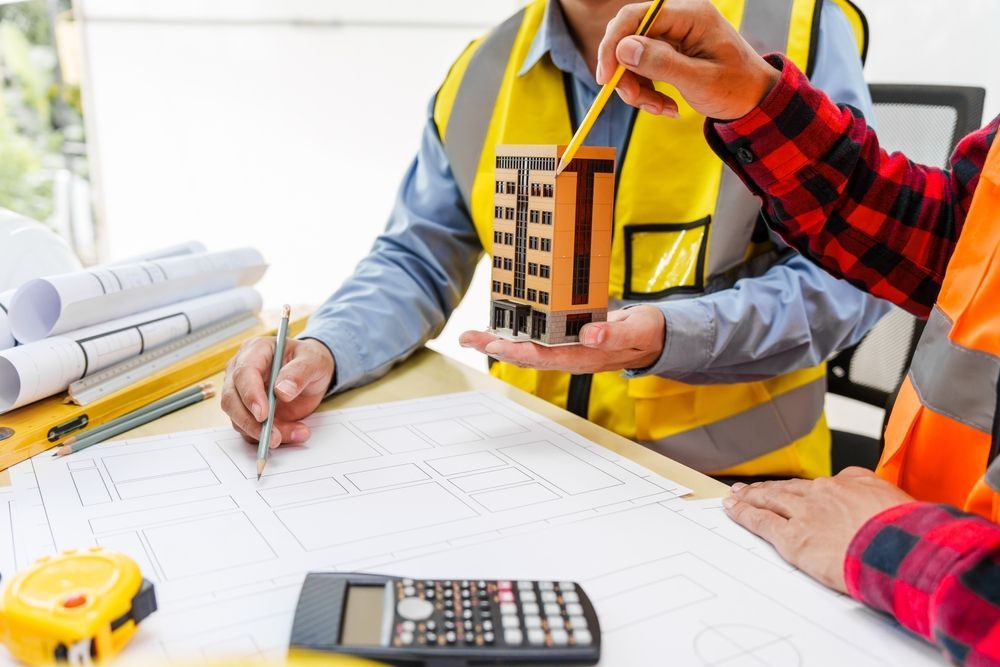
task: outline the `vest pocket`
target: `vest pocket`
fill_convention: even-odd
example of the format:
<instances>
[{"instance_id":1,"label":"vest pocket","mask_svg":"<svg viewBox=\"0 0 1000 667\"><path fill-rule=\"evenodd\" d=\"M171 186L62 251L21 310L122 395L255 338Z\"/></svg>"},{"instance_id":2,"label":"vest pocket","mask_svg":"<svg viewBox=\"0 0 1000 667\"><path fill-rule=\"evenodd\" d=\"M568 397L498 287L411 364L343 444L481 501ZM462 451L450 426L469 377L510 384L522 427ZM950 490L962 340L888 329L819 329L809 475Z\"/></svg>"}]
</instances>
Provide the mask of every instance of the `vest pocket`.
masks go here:
<instances>
[{"instance_id":1,"label":"vest pocket","mask_svg":"<svg viewBox=\"0 0 1000 667\"><path fill-rule=\"evenodd\" d=\"M710 216L697 221L686 223L667 223L623 225L625 258L625 271L623 297L627 300L651 300L660 299L672 294L697 293L704 291L704 274L706 262Z\"/></svg>"}]
</instances>

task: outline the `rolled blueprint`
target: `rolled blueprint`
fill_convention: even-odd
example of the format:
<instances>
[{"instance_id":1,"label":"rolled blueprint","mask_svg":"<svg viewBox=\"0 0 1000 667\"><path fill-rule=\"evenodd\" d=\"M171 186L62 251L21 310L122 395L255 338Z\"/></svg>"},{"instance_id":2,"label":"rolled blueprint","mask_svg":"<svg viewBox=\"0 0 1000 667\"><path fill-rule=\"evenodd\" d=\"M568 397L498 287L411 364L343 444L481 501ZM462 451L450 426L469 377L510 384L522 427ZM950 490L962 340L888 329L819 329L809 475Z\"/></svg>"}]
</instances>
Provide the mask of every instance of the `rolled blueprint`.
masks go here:
<instances>
[{"instance_id":1,"label":"rolled blueprint","mask_svg":"<svg viewBox=\"0 0 1000 667\"><path fill-rule=\"evenodd\" d=\"M25 344L154 308L208 294L256 283L266 270L267 266L261 254L252 247L221 252L187 255L123 265L111 265L29 281L17 289L11 301L8 314L11 331L18 342Z\"/></svg>"},{"instance_id":2,"label":"rolled blueprint","mask_svg":"<svg viewBox=\"0 0 1000 667\"><path fill-rule=\"evenodd\" d=\"M207 253L207 248L200 241L190 241L188 242L156 249L148 252L122 259L105 263L106 266L114 266L144 262L197 254Z\"/></svg>"},{"instance_id":3,"label":"rolled blueprint","mask_svg":"<svg viewBox=\"0 0 1000 667\"><path fill-rule=\"evenodd\" d=\"M243 287L193 299L13 348L0 352L0 414L66 390L72 382L189 334L195 330L242 313L259 313L262 298L252 287Z\"/></svg>"},{"instance_id":4,"label":"rolled blueprint","mask_svg":"<svg viewBox=\"0 0 1000 667\"><path fill-rule=\"evenodd\" d=\"M8 308L10 300L15 291L11 290L0 294L0 351L14 347L15 343L10 327L8 317Z\"/></svg>"}]
</instances>

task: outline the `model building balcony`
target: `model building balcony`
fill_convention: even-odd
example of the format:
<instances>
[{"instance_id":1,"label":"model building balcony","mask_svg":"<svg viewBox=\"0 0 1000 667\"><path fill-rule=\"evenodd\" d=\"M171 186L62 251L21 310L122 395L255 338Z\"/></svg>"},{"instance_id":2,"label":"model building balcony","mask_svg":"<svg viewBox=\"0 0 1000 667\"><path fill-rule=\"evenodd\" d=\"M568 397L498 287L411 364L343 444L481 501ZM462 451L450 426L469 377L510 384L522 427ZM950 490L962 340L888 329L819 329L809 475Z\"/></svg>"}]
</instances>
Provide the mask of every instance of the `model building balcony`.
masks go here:
<instances>
[{"instance_id":1,"label":"model building balcony","mask_svg":"<svg viewBox=\"0 0 1000 667\"><path fill-rule=\"evenodd\" d=\"M556 167L565 147L556 145L502 145L496 147L492 288L490 329L494 334L513 340L530 340L546 345L579 343L579 330L588 323L607 319L615 170L615 148L583 146L565 170L556 176Z\"/></svg>"}]
</instances>

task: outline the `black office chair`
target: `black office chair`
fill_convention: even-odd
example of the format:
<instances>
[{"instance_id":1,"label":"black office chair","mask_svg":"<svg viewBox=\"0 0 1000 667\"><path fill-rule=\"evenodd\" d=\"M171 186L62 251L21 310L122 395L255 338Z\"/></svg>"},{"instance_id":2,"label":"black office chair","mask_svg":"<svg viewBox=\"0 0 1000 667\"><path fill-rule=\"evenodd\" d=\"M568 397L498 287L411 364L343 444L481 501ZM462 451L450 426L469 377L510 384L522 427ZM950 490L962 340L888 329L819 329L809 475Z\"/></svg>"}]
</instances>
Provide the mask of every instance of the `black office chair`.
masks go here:
<instances>
[{"instance_id":1,"label":"black office chair","mask_svg":"<svg viewBox=\"0 0 1000 667\"><path fill-rule=\"evenodd\" d=\"M985 89L968 87L874 84L870 86L873 99L877 132L881 146L890 151L902 151L913 161L944 169L959 140L981 126ZM914 353L924 322L896 308L878 323L857 345L834 356L828 364L828 392L884 409L887 418ZM834 430L832 444L832 467L834 473L853 465L874 469L883 450L883 439Z\"/></svg>"}]
</instances>

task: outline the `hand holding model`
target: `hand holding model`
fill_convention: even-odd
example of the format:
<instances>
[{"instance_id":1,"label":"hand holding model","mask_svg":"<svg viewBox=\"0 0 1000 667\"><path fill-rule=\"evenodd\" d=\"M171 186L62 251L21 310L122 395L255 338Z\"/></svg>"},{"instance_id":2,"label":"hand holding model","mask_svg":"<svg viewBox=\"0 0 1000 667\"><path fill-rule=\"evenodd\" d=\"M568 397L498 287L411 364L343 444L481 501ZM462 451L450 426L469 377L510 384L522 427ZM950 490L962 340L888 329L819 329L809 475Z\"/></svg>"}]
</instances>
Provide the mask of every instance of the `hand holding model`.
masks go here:
<instances>
[{"instance_id":1,"label":"hand holding model","mask_svg":"<svg viewBox=\"0 0 1000 667\"><path fill-rule=\"evenodd\" d=\"M283 363L275 388L277 402L276 417L269 447L275 448L282 444L301 444L310 438L310 430L301 420L313 413L325 396L331 384L336 363L329 349L323 343L309 339L301 340L289 339L286 345ZM275 347L275 337L258 337L244 343L237 354L228 364L222 394L222 408L231 419L233 427L250 442L256 443L260 434L261 426L268 416L268 398L267 389Z\"/></svg>"},{"instance_id":2,"label":"hand holding model","mask_svg":"<svg viewBox=\"0 0 1000 667\"><path fill-rule=\"evenodd\" d=\"M670 0L662 10L644 38L634 35L650 3L626 5L609 24L598 53L597 82L603 84L611 78L620 63L627 69L616 90L625 102L653 114L675 117L678 112L677 102L654 88L652 81L663 81L675 86L687 102L699 113L710 118L729 121L744 116L763 100L779 78L779 72L760 57L708 0Z\"/></svg>"},{"instance_id":3,"label":"hand holding model","mask_svg":"<svg viewBox=\"0 0 1000 667\"><path fill-rule=\"evenodd\" d=\"M495 359L528 368L563 371L579 374L647 368L658 360L663 351L665 322L661 310L651 306L639 306L634 308L608 312L608 321L585 325L580 332L580 345L546 347L530 342L518 342L501 339L485 332L469 331L461 334L460 343L463 347L471 347Z\"/></svg>"}]
</instances>

